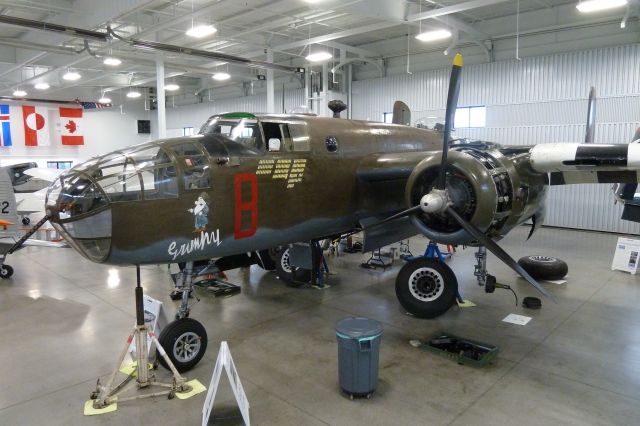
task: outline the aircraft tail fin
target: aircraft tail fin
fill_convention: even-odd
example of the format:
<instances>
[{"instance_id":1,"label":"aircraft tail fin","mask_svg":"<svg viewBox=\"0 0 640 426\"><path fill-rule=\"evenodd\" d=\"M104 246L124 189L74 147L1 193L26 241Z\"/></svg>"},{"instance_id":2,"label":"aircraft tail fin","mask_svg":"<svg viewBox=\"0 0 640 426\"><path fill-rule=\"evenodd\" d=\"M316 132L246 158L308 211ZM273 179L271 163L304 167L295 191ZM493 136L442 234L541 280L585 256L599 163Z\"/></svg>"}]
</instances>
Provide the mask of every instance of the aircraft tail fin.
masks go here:
<instances>
[{"instance_id":1,"label":"aircraft tail fin","mask_svg":"<svg viewBox=\"0 0 640 426\"><path fill-rule=\"evenodd\" d=\"M595 87L591 87L589 94L588 106L586 127L585 138L585 143L594 143L596 120L596 98Z\"/></svg>"},{"instance_id":2,"label":"aircraft tail fin","mask_svg":"<svg viewBox=\"0 0 640 426\"><path fill-rule=\"evenodd\" d=\"M411 112L408 106L403 102L398 100L394 104L393 109L393 113L392 124L400 124L404 125L411 126Z\"/></svg>"},{"instance_id":3,"label":"aircraft tail fin","mask_svg":"<svg viewBox=\"0 0 640 426\"><path fill-rule=\"evenodd\" d=\"M18 231L19 224L19 220L17 212L16 201L12 181L7 169L0 167L0 234L12 233Z\"/></svg>"}]
</instances>

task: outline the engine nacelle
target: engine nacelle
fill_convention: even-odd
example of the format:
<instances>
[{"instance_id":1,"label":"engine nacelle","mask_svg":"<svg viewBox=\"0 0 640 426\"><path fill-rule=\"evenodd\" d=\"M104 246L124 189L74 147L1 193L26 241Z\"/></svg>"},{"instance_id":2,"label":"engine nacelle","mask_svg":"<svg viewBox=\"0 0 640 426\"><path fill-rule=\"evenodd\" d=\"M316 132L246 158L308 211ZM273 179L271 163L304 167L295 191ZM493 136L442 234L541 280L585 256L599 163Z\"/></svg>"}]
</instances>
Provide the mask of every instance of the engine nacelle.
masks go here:
<instances>
[{"instance_id":1,"label":"engine nacelle","mask_svg":"<svg viewBox=\"0 0 640 426\"><path fill-rule=\"evenodd\" d=\"M461 145L452 147L448 152L447 179L447 192L453 208L463 217L487 235L499 239L515 226L535 215L537 225L541 223L544 210L543 202L546 180L546 175L533 172L522 154L508 158L493 146L472 146ZM422 212L412 216L412 221L427 238L446 244L474 244L474 238L469 234L445 212L429 213ZM405 190L405 199L408 206L418 205L422 196L430 193L438 177L441 155L435 154L426 158L416 165L409 178Z\"/></svg>"}]
</instances>

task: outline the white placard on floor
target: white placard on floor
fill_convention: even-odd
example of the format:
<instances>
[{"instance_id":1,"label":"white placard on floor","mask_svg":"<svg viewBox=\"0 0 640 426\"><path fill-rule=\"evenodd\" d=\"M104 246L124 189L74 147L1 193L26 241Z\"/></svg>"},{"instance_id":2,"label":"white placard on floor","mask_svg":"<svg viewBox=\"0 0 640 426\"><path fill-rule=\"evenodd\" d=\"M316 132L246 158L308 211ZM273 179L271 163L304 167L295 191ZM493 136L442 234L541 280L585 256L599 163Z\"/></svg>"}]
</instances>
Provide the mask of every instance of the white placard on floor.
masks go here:
<instances>
[{"instance_id":1,"label":"white placard on floor","mask_svg":"<svg viewBox=\"0 0 640 426\"><path fill-rule=\"evenodd\" d=\"M222 341L206 397L202 412L202 426L206 426L213 411L213 406L223 368L225 369L237 403L245 424L250 426L249 407L249 403L240 380L239 376L231 355L228 345L226 341Z\"/></svg>"},{"instance_id":2,"label":"white placard on floor","mask_svg":"<svg viewBox=\"0 0 640 426\"><path fill-rule=\"evenodd\" d=\"M501 321L505 322L510 323L518 325L526 325L533 318L529 317L515 314L510 314Z\"/></svg>"},{"instance_id":3,"label":"white placard on floor","mask_svg":"<svg viewBox=\"0 0 640 426\"><path fill-rule=\"evenodd\" d=\"M637 274L640 249L640 240L622 237L619 237L617 242L611 269L624 271L633 274Z\"/></svg>"}]
</instances>

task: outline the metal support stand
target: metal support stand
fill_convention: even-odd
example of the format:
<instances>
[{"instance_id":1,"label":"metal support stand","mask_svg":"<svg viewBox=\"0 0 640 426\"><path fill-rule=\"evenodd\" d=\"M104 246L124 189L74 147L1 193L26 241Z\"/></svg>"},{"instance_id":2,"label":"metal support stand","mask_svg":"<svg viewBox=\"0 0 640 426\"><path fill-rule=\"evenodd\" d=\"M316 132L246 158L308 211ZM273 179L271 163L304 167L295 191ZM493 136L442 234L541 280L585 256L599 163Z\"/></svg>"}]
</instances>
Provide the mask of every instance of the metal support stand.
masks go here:
<instances>
[{"instance_id":1,"label":"metal support stand","mask_svg":"<svg viewBox=\"0 0 640 426\"><path fill-rule=\"evenodd\" d=\"M191 392L191 387L186 384L186 379L180 375L156 337L145 323L144 316L143 289L141 285L139 264L136 266L137 285L135 289L136 309L136 325L121 352L116 365L105 386L102 386L98 378L96 389L91 395L93 401L93 408L98 409L104 408L116 401L120 402L130 400L166 395L172 400L176 392ZM150 374L147 341L149 335L156 348L173 373L172 383L163 383L155 381L155 373ZM133 373L118 385L113 386L115 378L126 355L129 347L134 338L136 345L136 381L132 382ZM132 387L134 382L139 389L155 386L166 388L160 391L121 398L117 396Z\"/></svg>"}]
</instances>

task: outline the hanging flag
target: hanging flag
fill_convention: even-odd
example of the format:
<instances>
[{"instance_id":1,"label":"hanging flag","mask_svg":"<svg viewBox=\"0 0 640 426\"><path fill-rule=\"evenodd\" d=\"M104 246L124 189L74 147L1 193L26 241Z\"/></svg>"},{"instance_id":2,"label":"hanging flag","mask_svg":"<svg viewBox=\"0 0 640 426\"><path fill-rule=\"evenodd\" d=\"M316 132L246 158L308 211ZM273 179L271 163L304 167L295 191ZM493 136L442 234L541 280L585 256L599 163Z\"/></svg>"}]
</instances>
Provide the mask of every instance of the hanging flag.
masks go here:
<instances>
[{"instance_id":1,"label":"hanging flag","mask_svg":"<svg viewBox=\"0 0 640 426\"><path fill-rule=\"evenodd\" d=\"M100 109L109 107L113 107L111 103L107 103L105 104L97 102L80 102L80 103L85 110L90 109Z\"/></svg>"},{"instance_id":2,"label":"hanging flag","mask_svg":"<svg viewBox=\"0 0 640 426\"><path fill-rule=\"evenodd\" d=\"M60 118L58 122L58 130L61 134L61 140L63 145L84 145L84 140L81 122L82 122L83 110L80 108L68 108L60 107L59 112Z\"/></svg>"},{"instance_id":3,"label":"hanging flag","mask_svg":"<svg viewBox=\"0 0 640 426\"><path fill-rule=\"evenodd\" d=\"M1 104L0 107L0 121L1 125L0 140L0 146L11 146L12 142L10 130L10 112L9 105Z\"/></svg>"},{"instance_id":4,"label":"hanging flag","mask_svg":"<svg viewBox=\"0 0 640 426\"><path fill-rule=\"evenodd\" d=\"M49 123L47 118L48 112L47 108L24 105L22 107L25 136L25 146L46 146L50 145Z\"/></svg>"}]
</instances>

